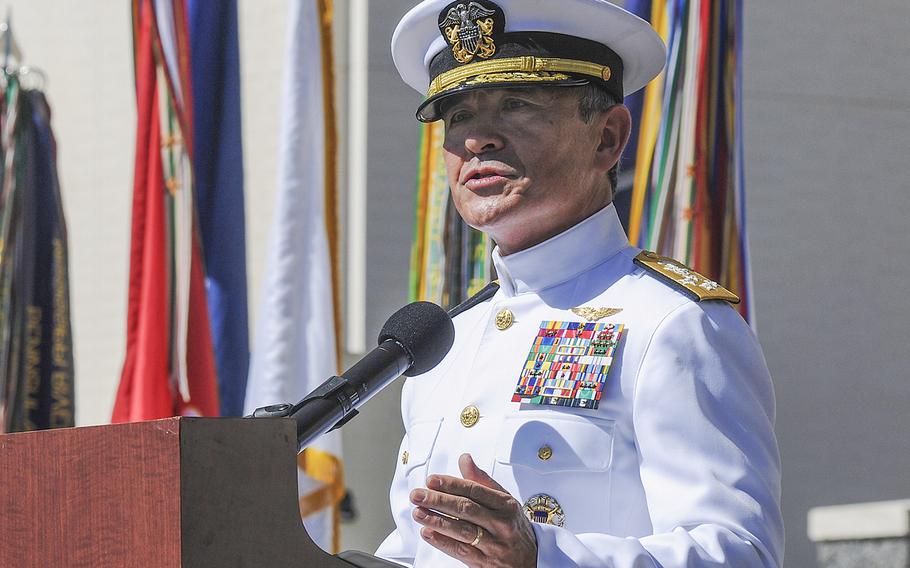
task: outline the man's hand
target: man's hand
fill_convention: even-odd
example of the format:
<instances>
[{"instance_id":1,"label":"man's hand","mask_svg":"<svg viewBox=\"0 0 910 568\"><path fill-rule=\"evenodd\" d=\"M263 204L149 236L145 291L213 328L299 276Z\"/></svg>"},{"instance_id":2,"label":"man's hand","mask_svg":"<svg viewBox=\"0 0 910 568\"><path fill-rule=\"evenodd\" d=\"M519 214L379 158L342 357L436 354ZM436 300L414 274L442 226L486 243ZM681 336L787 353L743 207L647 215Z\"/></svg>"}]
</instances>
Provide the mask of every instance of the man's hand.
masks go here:
<instances>
[{"instance_id":1,"label":"man's hand","mask_svg":"<svg viewBox=\"0 0 910 568\"><path fill-rule=\"evenodd\" d=\"M432 546L473 568L505 567L512 568L532 568L537 566L537 542L531 523L524 514L522 505L487 474L478 468L468 453L459 458L459 468L464 479L441 475L430 475L427 480L428 489L415 489L409 496L416 506L412 513L414 519L423 526L421 536Z\"/></svg>"}]
</instances>

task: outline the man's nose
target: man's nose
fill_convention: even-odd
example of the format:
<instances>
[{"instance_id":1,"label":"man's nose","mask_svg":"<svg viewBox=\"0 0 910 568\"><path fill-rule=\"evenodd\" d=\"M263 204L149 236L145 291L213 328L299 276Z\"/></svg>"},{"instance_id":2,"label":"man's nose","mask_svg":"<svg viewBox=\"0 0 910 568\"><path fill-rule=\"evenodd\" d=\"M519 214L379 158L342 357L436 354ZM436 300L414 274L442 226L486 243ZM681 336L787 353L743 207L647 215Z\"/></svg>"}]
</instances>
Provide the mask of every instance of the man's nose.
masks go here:
<instances>
[{"instance_id":1,"label":"man's nose","mask_svg":"<svg viewBox=\"0 0 910 568\"><path fill-rule=\"evenodd\" d=\"M505 144L503 137L494 130L488 127L477 129L465 138L465 147L471 154L478 155L495 152L502 149Z\"/></svg>"}]
</instances>

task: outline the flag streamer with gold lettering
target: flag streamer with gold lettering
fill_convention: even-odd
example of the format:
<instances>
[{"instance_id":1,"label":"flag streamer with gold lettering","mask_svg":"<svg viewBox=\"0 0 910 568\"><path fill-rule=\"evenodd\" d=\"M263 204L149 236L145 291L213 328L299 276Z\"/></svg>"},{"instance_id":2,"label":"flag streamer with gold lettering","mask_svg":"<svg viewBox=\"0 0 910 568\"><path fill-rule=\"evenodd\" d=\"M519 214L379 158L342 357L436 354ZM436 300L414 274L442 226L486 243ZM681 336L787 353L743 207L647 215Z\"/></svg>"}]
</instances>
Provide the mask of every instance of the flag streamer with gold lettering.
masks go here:
<instances>
[{"instance_id":1,"label":"flag streamer with gold lettering","mask_svg":"<svg viewBox=\"0 0 910 568\"><path fill-rule=\"evenodd\" d=\"M7 40L6 64L0 74L3 91L0 95L0 433L74 426L74 367L71 330L67 232L56 165L56 143L51 127L50 107L42 92L23 84L31 81L9 64L9 44Z\"/></svg>"}]
</instances>

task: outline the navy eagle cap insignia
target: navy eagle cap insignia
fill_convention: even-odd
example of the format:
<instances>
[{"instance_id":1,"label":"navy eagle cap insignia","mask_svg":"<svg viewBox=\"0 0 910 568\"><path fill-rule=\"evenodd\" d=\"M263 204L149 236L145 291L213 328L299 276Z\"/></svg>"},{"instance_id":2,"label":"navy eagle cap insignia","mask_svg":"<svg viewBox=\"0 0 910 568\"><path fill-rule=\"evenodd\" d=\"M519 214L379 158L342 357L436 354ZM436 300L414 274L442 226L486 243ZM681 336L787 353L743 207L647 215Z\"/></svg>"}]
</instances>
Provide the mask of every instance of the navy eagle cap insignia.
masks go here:
<instances>
[{"instance_id":1,"label":"navy eagle cap insignia","mask_svg":"<svg viewBox=\"0 0 910 568\"><path fill-rule=\"evenodd\" d=\"M446 39L452 47L453 55L458 62L464 64L469 63L477 57L487 59L493 56L496 52L496 46L492 36L497 27L495 16L502 13L499 9L487 7L476 1L465 3L459 3L449 8L444 17L440 17L439 27Z\"/></svg>"}]
</instances>

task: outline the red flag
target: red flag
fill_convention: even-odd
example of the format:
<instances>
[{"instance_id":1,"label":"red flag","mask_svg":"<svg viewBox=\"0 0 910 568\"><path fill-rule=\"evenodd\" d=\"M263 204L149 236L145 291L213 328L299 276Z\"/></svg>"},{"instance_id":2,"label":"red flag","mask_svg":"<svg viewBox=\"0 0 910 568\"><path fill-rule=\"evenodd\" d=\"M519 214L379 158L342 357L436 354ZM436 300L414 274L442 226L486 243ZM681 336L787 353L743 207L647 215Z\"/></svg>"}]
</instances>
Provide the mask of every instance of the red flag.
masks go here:
<instances>
[{"instance_id":1,"label":"red flag","mask_svg":"<svg viewBox=\"0 0 910 568\"><path fill-rule=\"evenodd\" d=\"M164 48L176 50L179 62L188 61L185 51L189 43L178 36L186 31L186 25L174 25L178 35L170 46L163 46L158 31L155 9L151 0L134 0L134 36L138 126L136 144L129 299L126 355L112 420L118 422L154 419L181 414L213 416L218 414L218 396L201 258L192 199L187 200L179 192L192 192L191 184L180 185L181 179L168 167L172 177L166 177L163 152L179 153L188 162L189 119L186 106L181 107L175 88L189 94L187 74L181 72L178 77L170 76ZM185 244L190 247L188 265L184 266L178 227L180 214L189 215L191 231ZM166 15L185 22L185 6L176 0ZM188 280L188 302L179 301L181 278ZM180 332L182 322L186 324L185 340ZM190 210L180 212L187 202ZM162 109L170 112L163 118Z\"/></svg>"},{"instance_id":2,"label":"red flag","mask_svg":"<svg viewBox=\"0 0 910 568\"><path fill-rule=\"evenodd\" d=\"M194 222L193 243L193 252L189 309L189 330L187 342L187 371L189 379L189 401L184 401L178 397L178 413L182 415L219 416L220 407L214 358L214 353L204 280L204 272L201 260L201 242Z\"/></svg>"}]
</instances>

